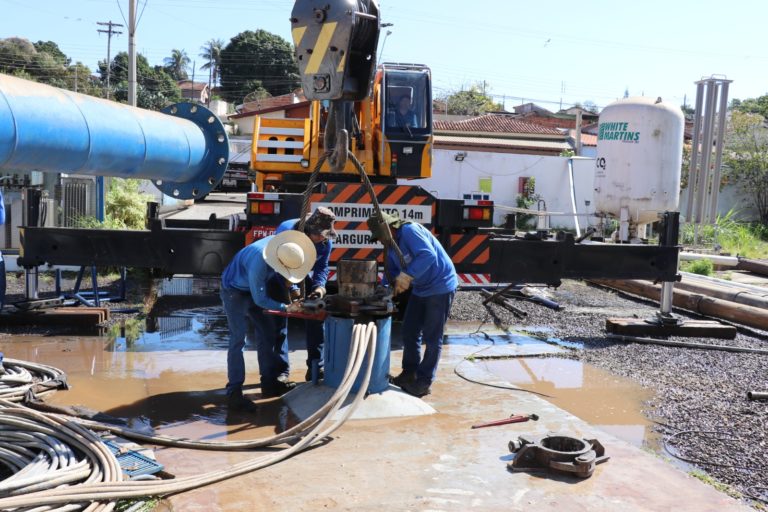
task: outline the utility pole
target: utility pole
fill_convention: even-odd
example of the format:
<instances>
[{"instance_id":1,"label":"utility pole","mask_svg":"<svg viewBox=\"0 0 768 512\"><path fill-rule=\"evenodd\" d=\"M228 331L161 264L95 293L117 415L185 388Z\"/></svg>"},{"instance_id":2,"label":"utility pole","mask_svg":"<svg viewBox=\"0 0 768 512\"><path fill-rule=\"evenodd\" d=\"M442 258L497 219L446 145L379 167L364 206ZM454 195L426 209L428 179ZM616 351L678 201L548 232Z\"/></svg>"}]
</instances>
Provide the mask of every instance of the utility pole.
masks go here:
<instances>
[{"instance_id":1,"label":"utility pole","mask_svg":"<svg viewBox=\"0 0 768 512\"><path fill-rule=\"evenodd\" d=\"M136 0L129 0L129 38L128 57L129 61L128 72L128 104L132 106L137 106L137 83L136 44L135 37L137 21L136 18Z\"/></svg>"},{"instance_id":2,"label":"utility pole","mask_svg":"<svg viewBox=\"0 0 768 512\"><path fill-rule=\"evenodd\" d=\"M106 64L107 72L106 95L106 98L109 99L110 91L111 63L111 40L112 36L121 34L123 33L114 29L114 27L123 27L123 25L114 23L110 21L108 22L97 22L97 25L103 26L107 26L108 30L101 29L97 29L97 32L102 33L106 33L108 36L107 60Z\"/></svg>"},{"instance_id":3,"label":"utility pole","mask_svg":"<svg viewBox=\"0 0 768 512\"><path fill-rule=\"evenodd\" d=\"M193 60L193 65L192 74L191 79L192 77L192 84L191 82L192 88L192 99L195 100L195 94L196 96L195 89L195 80L196 66L196 62L197 61Z\"/></svg>"}]
</instances>

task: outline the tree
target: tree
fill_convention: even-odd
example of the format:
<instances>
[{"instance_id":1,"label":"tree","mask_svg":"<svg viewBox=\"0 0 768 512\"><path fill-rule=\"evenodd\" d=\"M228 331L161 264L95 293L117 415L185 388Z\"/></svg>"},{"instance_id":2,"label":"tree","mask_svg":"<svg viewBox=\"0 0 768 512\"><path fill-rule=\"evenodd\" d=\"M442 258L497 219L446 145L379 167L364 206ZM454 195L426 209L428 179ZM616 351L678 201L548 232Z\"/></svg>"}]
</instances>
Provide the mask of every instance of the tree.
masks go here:
<instances>
[{"instance_id":1,"label":"tree","mask_svg":"<svg viewBox=\"0 0 768 512\"><path fill-rule=\"evenodd\" d=\"M71 59L67 55L63 53L55 42L51 41L38 41L33 45L36 50L41 53L47 53L55 60L61 64L67 66L71 64Z\"/></svg>"},{"instance_id":2,"label":"tree","mask_svg":"<svg viewBox=\"0 0 768 512\"><path fill-rule=\"evenodd\" d=\"M744 113L749 113L758 114L764 118L768 118L768 94L755 98L750 98L743 100L736 99L732 100L732 109Z\"/></svg>"},{"instance_id":3,"label":"tree","mask_svg":"<svg viewBox=\"0 0 768 512\"><path fill-rule=\"evenodd\" d=\"M467 90L462 90L449 95L439 101L443 102L447 107L448 114L457 115L475 116L484 114L490 111L498 111L503 109L502 105L494 102L492 98L484 93L481 86L477 84L472 86Z\"/></svg>"},{"instance_id":4,"label":"tree","mask_svg":"<svg viewBox=\"0 0 768 512\"><path fill-rule=\"evenodd\" d=\"M82 93L99 96L101 92L97 82L91 75L91 70L80 62L71 65L71 59L61 51L57 44L51 41L32 43L25 39L17 38L0 39L0 72L11 74L18 77Z\"/></svg>"},{"instance_id":5,"label":"tree","mask_svg":"<svg viewBox=\"0 0 768 512\"><path fill-rule=\"evenodd\" d=\"M182 100L181 91L173 77L168 74L162 66L151 67L143 55L137 53L137 107L153 110L160 110L169 104L178 102ZM122 102L127 102L128 76L128 56L126 52L119 52L110 64L111 70L111 83L114 89L113 99ZM101 60L99 64L100 72L103 82L106 83L107 68L105 62Z\"/></svg>"},{"instance_id":6,"label":"tree","mask_svg":"<svg viewBox=\"0 0 768 512\"><path fill-rule=\"evenodd\" d=\"M221 58L221 53L224 43L222 39L210 39L201 49L202 53L200 55L205 61L201 68L203 70L209 70L209 79L208 83L210 92L216 84L220 74Z\"/></svg>"},{"instance_id":7,"label":"tree","mask_svg":"<svg viewBox=\"0 0 768 512\"><path fill-rule=\"evenodd\" d=\"M586 100L582 105L583 109L594 114L598 114L598 107L594 102L590 100Z\"/></svg>"},{"instance_id":8,"label":"tree","mask_svg":"<svg viewBox=\"0 0 768 512\"><path fill-rule=\"evenodd\" d=\"M191 61L185 50L173 49L170 57L166 57L164 60L165 68L166 72L177 81L188 79L187 69Z\"/></svg>"},{"instance_id":9,"label":"tree","mask_svg":"<svg viewBox=\"0 0 768 512\"><path fill-rule=\"evenodd\" d=\"M300 85L298 71L291 44L280 37L264 30L244 31L234 37L221 51L220 73L222 98L233 103L240 103L244 97L253 91L251 88L257 80L271 95L280 95L290 93Z\"/></svg>"},{"instance_id":10,"label":"tree","mask_svg":"<svg viewBox=\"0 0 768 512\"><path fill-rule=\"evenodd\" d=\"M752 200L753 204L758 211L762 224L768 224L768 129L764 127L765 120L761 115L735 110L731 113L728 131L724 161L728 177L737 184Z\"/></svg>"}]
</instances>

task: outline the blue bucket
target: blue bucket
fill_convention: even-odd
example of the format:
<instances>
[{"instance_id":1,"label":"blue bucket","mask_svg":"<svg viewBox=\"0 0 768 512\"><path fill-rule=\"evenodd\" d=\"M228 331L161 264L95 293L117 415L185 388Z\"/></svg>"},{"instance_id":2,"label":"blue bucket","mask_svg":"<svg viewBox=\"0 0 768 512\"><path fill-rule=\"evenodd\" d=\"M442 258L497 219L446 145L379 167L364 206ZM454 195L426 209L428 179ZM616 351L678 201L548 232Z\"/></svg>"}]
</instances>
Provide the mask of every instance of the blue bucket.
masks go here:
<instances>
[{"instance_id":1,"label":"blue bucket","mask_svg":"<svg viewBox=\"0 0 768 512\"><path fill-rule=\"evenodd\" d=\"M328 316L324 323L325 334L324 353L324 384L335 388L340 385L345 372L352 341L352 331L355 323L354 319ZM390 364L390 346L391 318L376 320L377 332L377 343L371 376L367 392L372 393L380 393L387 389L389 385L388 379ZM358 391L361 386L368 353L360 373L352 388L352 392Z\"/></svg>"}]
</instances>

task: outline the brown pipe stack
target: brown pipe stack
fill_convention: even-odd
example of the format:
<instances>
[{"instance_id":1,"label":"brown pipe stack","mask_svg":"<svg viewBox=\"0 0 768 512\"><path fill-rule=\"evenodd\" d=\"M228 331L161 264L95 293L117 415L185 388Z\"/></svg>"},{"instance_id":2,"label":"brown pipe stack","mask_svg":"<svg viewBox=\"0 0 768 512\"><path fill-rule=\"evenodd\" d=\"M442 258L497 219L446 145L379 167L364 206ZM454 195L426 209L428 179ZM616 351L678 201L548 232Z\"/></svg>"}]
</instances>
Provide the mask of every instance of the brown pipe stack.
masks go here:
<instances>
[{"instance_id":1,"label":"brown pipe stack","mask_svg":"<svg viewBox=\"0 0 768 512\"><path fill-rule=\"evenodd\" d=\"M675 284L675 289L683 290L694 293L760 308L764 309L768 309L768 289L766 289L765 295L757 294L752 292L740 290L731 287L727 287L713 283L702 282L698 280L694 281L683 278L683 281Z\"/></svg>"},{"instance_id":2,"label":"brown pipe stack","mask_svg":"<svg viewBox=\"0 0 768 512\"><path fill-rule=\"evenodd\" d=\"M747 259L745 258L739 258L738 263L735 269L742 270L751 272L765 276L768 276L768 262L764 261Z\"/></svg>"},{"instance_id":3,"label":"brown pipe stack","mask_svg":"<svg viewBox=\"0 0 768 512\"><path fill-rule=\"evenodd\" d=\"M768 331L768 310L744 304L740 304L717 298L710 297L675 288L673 302L674 306L708 316L727 320L744 325ZM637 280L593 280L597 284L638 295L658 301L660 300L661 287L645 281Z\"/></svg>"}]
</instances>

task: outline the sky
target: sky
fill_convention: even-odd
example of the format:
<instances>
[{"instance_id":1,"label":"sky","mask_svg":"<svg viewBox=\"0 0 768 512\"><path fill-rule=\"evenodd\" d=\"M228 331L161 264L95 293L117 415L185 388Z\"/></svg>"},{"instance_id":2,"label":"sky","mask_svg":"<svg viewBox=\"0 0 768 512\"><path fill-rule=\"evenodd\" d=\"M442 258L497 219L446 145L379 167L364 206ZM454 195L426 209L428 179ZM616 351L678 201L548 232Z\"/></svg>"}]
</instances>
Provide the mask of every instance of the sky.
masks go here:
<instances>
[{"instance_id":1,"label":"sky","mask_svg":"<svg viewBox=\"0 0 768 512\"><path fill-rule=\"evenodd\" d=\"M697 80L714 75L732 80L729 97L743 99L768 94L768 47L763 30L768 8L766 0L647 0L631 2L626 0L471 0L379 0L383 22L394 24L381 30L380 49L381 61L422 63L432 69L434 97L484 83L485 90L508 109L530 100L552 111L588 101L602 107L625 95L659 97L676 104L694 104ZM201 73L200 47L215 37L227 41L241 31L264 29L290 40L290 14L294 0L138 0L137 48L153 64L161 64L174 48L185 50L197 64L196 80L207 81L207 72ZM74 61L81 61L95 71L98 60L106 58L107 38L95 23L113 21L127 26L128 0L0 0L0 36L53 41ZM128 50L127 29L112 39L112 53Z\"/></svg>"}]
</instances>

